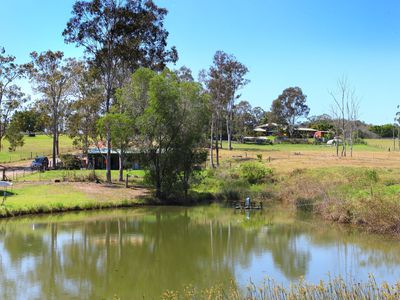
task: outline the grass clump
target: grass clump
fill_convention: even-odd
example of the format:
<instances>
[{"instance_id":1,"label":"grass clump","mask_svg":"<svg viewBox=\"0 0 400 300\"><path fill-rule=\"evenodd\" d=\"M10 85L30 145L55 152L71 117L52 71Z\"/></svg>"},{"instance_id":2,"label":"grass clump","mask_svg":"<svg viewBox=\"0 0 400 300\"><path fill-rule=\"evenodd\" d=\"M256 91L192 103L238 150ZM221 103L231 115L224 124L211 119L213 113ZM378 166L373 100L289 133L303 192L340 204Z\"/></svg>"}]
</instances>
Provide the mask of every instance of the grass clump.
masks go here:
<instances>
[{"instance_id":1,"label":"grass clump","mask_svg":"<svg viewBox=\"0 0 400 300\"><path fill-rule=\"evenodd\" d=\"M246 180L251 184L255 184L259 183L268 178L268 179L272 178L272 174L273 174L272 170L266 167L262 163L258 162L254 162L250 161L252 162L246 162L241 164L240 167L240 177Z\"/></svg>"},{"instance_id":2,"label":"grass clump","mask_svg":"<svg viewBox=\"0 0 400 300\"><path fill-rule=\"evenodd\" d=\"M243 292L233 280L229 286L218 285L204 289L198 289L192 286L186 287L183 292L167 291L162 294L161 299L166 300L181 300L185 299L200 300L212 299L227 300L275 300L298 299L338 300L341 299L365 299L388 300L399 299L400 291L400 282L393 285L385 283L378 285L373 276L369 276L369 280L363 283L347 282L340 278L330 278L327 282L322 281L318 284L310 284L303 280L286 287L278 283L271 279L266 279L260 287L251 282Z\"/></svg>"}]
</instances>

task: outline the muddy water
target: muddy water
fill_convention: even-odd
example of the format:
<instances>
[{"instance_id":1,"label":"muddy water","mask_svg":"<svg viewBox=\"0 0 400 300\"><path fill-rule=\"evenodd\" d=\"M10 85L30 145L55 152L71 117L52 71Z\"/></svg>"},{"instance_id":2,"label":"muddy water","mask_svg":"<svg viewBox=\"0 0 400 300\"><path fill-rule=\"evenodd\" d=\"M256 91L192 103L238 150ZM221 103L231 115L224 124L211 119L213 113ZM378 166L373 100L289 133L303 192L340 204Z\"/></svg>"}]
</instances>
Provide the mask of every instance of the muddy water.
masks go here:
<instances>
[{"instance_id":1,"label":"muddy water","mask_svg":"<svg viewBox=\"0 0 400 300\"><path fill-rule=\"evenodd\" d=\"M191 284L200 288L220 284L226 284L233 278L243 289L250 280L259 284L268 276L284 285L303 277L312 283L338 274L346 280L367 280L369 273L373 273L377 280L393 283L400 278L400 245L398 241L366 234L344 227L337 227L306 216L290 213L280 208L269 208L261 212L244 213L230 209L212 206L189 208L150 208L94 212L68 213L70 214L4 220L0 222L0 299L111 299L115 295L123 299L158 299L164 290L180 290Z\"/></svg>"}]
</instances>

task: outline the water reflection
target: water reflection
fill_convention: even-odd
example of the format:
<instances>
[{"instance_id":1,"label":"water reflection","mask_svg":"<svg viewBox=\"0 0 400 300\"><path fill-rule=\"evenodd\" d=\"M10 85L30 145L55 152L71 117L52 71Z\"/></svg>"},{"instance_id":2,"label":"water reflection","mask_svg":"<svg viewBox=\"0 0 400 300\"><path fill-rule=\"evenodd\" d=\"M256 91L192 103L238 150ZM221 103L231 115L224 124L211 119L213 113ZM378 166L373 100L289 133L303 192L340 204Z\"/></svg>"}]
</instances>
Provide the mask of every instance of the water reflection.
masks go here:
<instances>
[{"instance_id":1,"label":"water reflection","mask_svg":"<svg viewBox=\"0 0 400 300\"><path fill-rule=\"evenodd\" d=\"M399 247L395 241L379 239L370 235L361 235L344 228L336 228L302 216L291 215L283 210L276 209L247 214L228 209L199 207L195 208L157 208L69 214L50 217L15 220L0 222L0 299L38 299L109 299L116 294L123 299L156 298L166 289L180 290L186 285L195 284L199 287L206 287L218 283L227 283L233 278L242 286L251 278L258 283L267 275L285 283L302 277L316 282L328 273L365 279L369 271L375 273L380 278L394 282L396 278L396 268L400 266Z\"/></svg>"}]
</instances>

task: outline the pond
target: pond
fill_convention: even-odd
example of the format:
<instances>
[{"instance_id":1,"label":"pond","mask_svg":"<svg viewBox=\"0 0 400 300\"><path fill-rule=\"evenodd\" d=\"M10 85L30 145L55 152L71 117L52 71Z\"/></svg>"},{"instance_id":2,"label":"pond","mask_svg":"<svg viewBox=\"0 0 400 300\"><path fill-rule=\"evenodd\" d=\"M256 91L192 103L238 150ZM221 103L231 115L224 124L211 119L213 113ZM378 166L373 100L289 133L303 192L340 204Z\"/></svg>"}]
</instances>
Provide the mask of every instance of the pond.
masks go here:
<instances>
[{"instance_id":1,"label":"pond","mask_svg":"<svg viewBox=\"0 0 400 300\"><path fill-rule=\"evenodd\" d=\"M306 215L299 215L280 208L267 208L262 212L246 213L216 206L187 208L177 207L154 207L93 212L83 212L44 216L19 218L0 221L0 299L111 299L115 294L122 299L156 299L166 290L181 290L190 284L200 288L209 287L216 284L227 284L233 279L242 289L251 281L261 284L267 276L286 285L303 277L308 281L317 283L322 279L340 275L346 280L367 281L369 273L373 273L377 281L395 282L399 279L400 255L400 245L396 240L363 233L351 228L332 225Z\"/></svg>"}]
</instances>

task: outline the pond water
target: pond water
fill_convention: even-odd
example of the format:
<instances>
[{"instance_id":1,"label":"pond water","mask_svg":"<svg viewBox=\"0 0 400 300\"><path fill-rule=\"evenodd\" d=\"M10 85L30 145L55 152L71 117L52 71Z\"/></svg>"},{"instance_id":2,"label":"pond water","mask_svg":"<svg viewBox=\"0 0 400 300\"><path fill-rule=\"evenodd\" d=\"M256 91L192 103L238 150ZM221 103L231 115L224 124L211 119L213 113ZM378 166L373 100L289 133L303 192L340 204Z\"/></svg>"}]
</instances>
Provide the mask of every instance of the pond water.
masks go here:
<instances>
[{"instance_id":1,"label":"pond water","mask_svg":"<svg viewBox=\"0 0 400 300\"><path fill-rule=\"evenodd\" d=\"M161 207L74 213L69 214L12 219L0 221L0 299L110 299L115 295L123 299L158 299L164 290L180 290L190 284L200 288L220 284L226 284L233 278L243 289L250 281L261 284L267 276L286 285L303 277L308 281L316 283L331 276L341 275L345 280L367 280L369 273L373 273L377 281L387 281L393 283L400 279L400 246L398 241L366 234L347 227L336 226L302 215L297 215L280 208L268 208L261 212L243 213L226 208L213 206L191 208Z\"/></svg>"}]
</instances>

